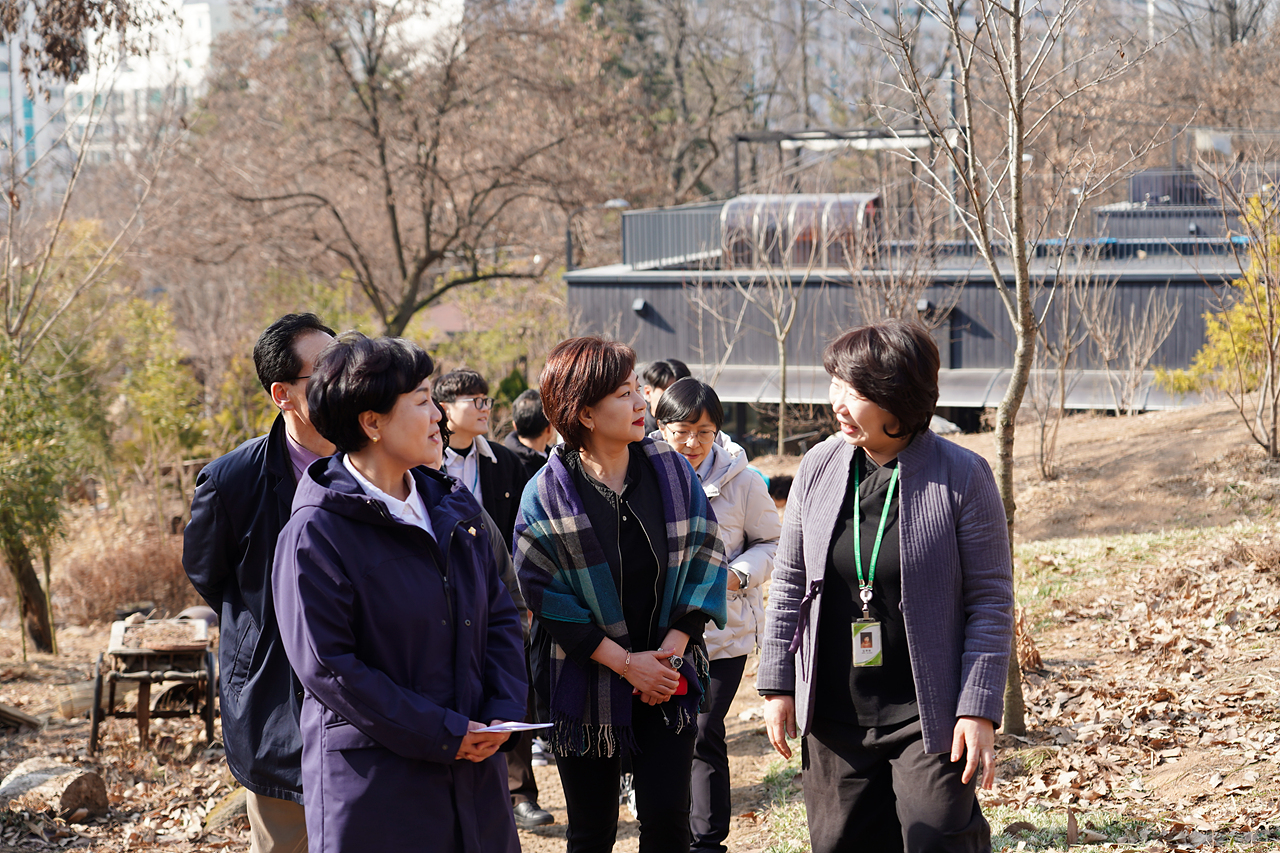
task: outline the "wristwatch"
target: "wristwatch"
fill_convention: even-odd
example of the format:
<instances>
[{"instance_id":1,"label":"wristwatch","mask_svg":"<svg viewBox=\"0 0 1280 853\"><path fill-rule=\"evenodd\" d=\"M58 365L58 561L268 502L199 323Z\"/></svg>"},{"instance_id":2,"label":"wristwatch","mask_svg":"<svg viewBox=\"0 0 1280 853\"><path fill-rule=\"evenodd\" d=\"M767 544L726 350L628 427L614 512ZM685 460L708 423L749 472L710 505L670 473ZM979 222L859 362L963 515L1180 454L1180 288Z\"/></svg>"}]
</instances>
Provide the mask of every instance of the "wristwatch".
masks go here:
<instances>
[{"instance_id":1,"label":"wristwatch","mask_svg":"<svg viewBox=\"0 0 1280 853\"><path fill-rule=\"evenodd\" d=\"M673 654L668 658L668 662L673 670L679 670L683 665L684 661L681 656Z\"/></svg>"}]
</instances>

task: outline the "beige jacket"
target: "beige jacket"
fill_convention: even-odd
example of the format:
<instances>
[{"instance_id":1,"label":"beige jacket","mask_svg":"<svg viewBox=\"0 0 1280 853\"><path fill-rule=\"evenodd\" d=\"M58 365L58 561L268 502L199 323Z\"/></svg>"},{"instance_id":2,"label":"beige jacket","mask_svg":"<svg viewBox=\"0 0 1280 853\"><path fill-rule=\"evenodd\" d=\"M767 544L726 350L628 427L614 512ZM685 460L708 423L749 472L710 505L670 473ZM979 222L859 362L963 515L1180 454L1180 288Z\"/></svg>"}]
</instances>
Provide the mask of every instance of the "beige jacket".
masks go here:
<instances>
[{"instance_id":1,"label":"beige jacket","mask_svg":"<svg viewBox=\"0 0 1280 853\"><path fill-rule=\"evenodd\" d=\"M718 522L729 569L738 574L741 586L740 590L727 592L728 617L725 629L718 629L709 623L705 635L708 652L711 660L745 656L762 643L765 615L762 586L772 573L781 526L774 503L759 472L749 469L745 451L722 434L712 449L711 472L702 484Z\"/></svg>"}]
</instances>

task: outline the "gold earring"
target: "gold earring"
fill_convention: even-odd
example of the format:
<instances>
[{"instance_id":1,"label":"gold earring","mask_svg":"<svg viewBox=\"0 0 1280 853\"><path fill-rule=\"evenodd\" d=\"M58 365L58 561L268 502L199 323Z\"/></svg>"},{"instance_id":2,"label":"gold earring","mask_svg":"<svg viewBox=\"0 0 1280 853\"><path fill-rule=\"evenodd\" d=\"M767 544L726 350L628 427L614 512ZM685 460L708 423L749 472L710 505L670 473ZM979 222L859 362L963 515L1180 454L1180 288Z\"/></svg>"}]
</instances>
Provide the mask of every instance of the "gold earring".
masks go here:
<instances>
[{"instance_id":1,"label":"gold earring","mask_svg":"<svg viewBox=\"0 0 1280 853\"><path fill-rule=\"evenodd\" d=\"M370 439L375 443L379 441L379 437L378 436L374 436Z\"/></svg>"}]
</instances>

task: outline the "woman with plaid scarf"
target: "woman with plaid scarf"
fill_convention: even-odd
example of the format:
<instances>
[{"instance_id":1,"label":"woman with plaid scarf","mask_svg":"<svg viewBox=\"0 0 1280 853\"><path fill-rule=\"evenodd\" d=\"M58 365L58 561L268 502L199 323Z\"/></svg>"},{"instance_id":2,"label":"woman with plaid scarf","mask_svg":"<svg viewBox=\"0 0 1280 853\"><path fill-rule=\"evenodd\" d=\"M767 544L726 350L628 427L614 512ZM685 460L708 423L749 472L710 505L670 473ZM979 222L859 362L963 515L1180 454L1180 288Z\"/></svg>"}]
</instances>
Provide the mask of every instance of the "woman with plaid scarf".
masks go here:
<instances>
[{"instance_id":1,"label":"woman with plaid scarf","mask_svg":"<svg viewBox=\"0 0 1280 853\"><path fill-rule=\"evenodd\" d=\"M725 626L727 573L724 552L708 501L689 464L667 444L644 437L644 408L630 347L594 336L565 340L551 351L539 382L545 414L564 440L524 492L515 533L515 562L520 585L535 620L529 655L540 719L553 724L549 736L567 801L569 853L611 851L617 830L619 768L624 751L630 755L639 817L641 853L680 853L689 849L690 778L697 718L710 668L702 636L707 620Z\"/></svg>"}]
</instances>

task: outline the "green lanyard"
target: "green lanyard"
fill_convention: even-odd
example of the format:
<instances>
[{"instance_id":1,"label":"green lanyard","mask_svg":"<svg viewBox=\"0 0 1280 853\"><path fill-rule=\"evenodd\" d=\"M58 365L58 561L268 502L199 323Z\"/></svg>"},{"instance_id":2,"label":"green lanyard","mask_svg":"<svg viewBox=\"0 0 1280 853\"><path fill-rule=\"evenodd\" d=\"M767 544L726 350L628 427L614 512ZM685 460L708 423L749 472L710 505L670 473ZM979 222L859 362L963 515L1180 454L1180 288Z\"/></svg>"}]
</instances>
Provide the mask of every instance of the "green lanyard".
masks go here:
<instances>
[{"instance_id":1,"label":"green lanyard","mask_svg":"<svg viewBox=\"0 0 1280 853\"><path fill-rule=\"evenodd\" d=\"M864 577L861 548L860 485L859 467L855 457L854 466L855 506L854 511L854 539L855 563L859 585L860 597L863 604L863 617L870 620L869 604L872 597L872 586L874 582L878 556L883 539L894 491L899 478L900 466L895 467L888 487L872 551L869 577Z\"/></svg>"}]
</instances>

